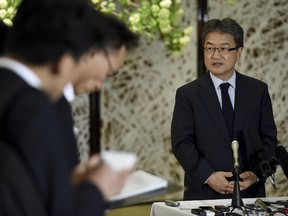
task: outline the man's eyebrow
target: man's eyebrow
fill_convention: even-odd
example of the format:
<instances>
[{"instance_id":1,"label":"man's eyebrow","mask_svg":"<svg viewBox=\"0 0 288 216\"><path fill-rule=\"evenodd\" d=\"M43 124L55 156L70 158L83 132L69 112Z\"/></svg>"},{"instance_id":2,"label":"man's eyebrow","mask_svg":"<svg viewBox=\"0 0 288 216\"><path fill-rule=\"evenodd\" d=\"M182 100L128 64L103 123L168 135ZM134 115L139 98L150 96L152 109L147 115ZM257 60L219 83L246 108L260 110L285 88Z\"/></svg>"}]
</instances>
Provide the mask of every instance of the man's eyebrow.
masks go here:
<instances>
[{"instance_id":1,"label":"man's eyebrow","mask_svg":"<svg viewBox=\"0 0 288 216\"><path fill-rule=\"evenodd\" d=\"M230 43L226 42L219 44L222 45L228 45L229 47ZM214 45L214 43L208 42L207 41L206 45Z\"/></svg>"}]
</instances>

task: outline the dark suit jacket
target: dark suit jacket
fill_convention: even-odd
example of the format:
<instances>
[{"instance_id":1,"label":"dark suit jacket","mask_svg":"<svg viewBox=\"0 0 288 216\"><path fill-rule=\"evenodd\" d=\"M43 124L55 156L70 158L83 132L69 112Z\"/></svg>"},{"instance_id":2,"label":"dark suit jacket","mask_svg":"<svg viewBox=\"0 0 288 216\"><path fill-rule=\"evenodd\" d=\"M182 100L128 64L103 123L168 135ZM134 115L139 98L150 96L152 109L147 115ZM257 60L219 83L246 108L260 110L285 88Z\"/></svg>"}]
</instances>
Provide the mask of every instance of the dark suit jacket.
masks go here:
<instances>
[{"instance_id":1,"label":"dark suit jacket","mask_svg":"<svg viewBox=\"0 0 288 216\"><path fill-rule=\"evenodd\" d=\"M74 126L72 112L70 104L64 96L62 96L54 105L56 113L56 117L60 125L60 128L62 132L64 141L63 146L64 144L67 159L69 159L71 170L77 165L80 163L77 146L77 142L73 129L73 124Z\"/></svg>"},{"instance_id":2,"label":"dark suit jacket","mask_svg":"<svg viewBox=\"0 0 288 216\"><path fill-rule=\"evenodd\" d=\"M226 127L224 118L214 86L209 73L202 77L181 87L177 90L171 130L173 152L185 172L185 185L188 189L184 195L184 199L197 199L230 198L231 196L219 194L212 190L205 182L212 173L218 171L232 171L234 162L231 147L231 141ZM238 140L239 144L239 153L240 167L243 171L252 171L259 177L261 177L259 166L255 149L249 135L249 131L256 131L261 137L263 149L268 157L274 154L274 150L278 142L276 137L277 132L273 116L271 101L268 91L268 86L264 83L258 80L242 75L236 72L236 84L234 114L234 139ZM265 190L263 181L253 185L242 193L242 197L250 197L265 196Z\"/></svg>"},{"instance_id":3,"label":"dark suit jacket","mask_svg":"<svg viewBox=\"0 0 288 216\"><path fill-rule=\"evenodd\" d=\"M59 123L56 117L55 108L47 96L40 91L30 87L19 77L11 71L6 69L0 68L0 137L13 149L18 153L31 176L31 180L36 189L39 200L43 205L45 213L52 216L89 215L102 215L106 206L99 190L88 182L81 185L75 188L70 183L71 168L75 158L70 159L71 152L67 152L67 143L63 137L64 134L59 125L64 126ZM0 200L3 200L8 193L0 191ZM11 206L18 207L16 203L10 203ZM65 127L72 127L72 125L68 125Z\"/></svg>"},{"instance_id":4,"label":"dark suit jacket","mask_svg":"<svg viewBox=\"0 0 288 216\"><path fill-rule=\"evenodd\" d=\"M27 216L45 216L44 208L40 200L34 184L31 178L30 174L26 168L25 163L21 159L17 152L8 144L4 142L0 139L0 204L0 215Z\"/></svg>"}]
</instances>

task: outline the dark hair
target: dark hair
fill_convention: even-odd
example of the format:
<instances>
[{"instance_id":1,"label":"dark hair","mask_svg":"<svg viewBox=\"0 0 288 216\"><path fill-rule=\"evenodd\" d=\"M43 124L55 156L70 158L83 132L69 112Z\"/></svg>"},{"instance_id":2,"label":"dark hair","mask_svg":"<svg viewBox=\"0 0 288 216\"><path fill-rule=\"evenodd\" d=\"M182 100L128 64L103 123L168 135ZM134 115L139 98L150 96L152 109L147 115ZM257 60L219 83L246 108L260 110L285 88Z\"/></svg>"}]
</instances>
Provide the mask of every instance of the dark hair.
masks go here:
<instances>
[{"instance_id":1,"label":"dark hair","mask_svg":"<svg viewBox=\"0 0 288 216\"><path fill-rule=\"evenodd\" d=\"M7 33L4 49L5 53L13 54L16 57L33 64L43 64L56 62L64 53L69 53L76 59L92 47L93 41L89 36L89 32L91 27L90 19L93 18L91 11L87 2L74 0L64 1L65 0L29 1L25 0L20 5L17 13L13 20L13 25Z\"/></svg>"},{"instance_id":2,"label":"dark hair","mask_svg":"<svg viewBox=\"0 0 288 216\"><path fill-rule=\"evenodd\" d=\"M93 37L95 42L94 47L99 50L105 51L110 50L118 50L124 45L127 49L131 49L138 46L139 39L138 35L134 34L126 25L115 16L111 14L105 14L95 10L94 28L94 35Z\"/></svg>"},{"instance_id":3,"label":"dark hair","mask_svg":"<svg viewBox=\"0 0 288 216\"><path fill-rule=\"evenodd\" d=\"M79 59L83 55L93 48L102 48L107 46L116 49L125 44L128 48L137 41L137 36L132 33L126 26L115 17L109 16L95 10L89 2L85 0L40 0L38 1L22 0L15 17L13 20L13 26L7 33L4 49L5 53L10 54L29 63L39 65L49 63L55 63L64 53L70 53L75 59Z\"/></svg>"},{"instance_id":4,"label":"dark hair","mask_svg":"<svg viewBox=\"0 0 288 216\"><path fill-rule=\"evenodd\" d=\"M9 27L2 21L0 19L0 55L3 55L4 49L4 45L7 32Z\"/></svg>"},{"instance_id":5,"label":"dark hair","mask_svg":"<svg viewBox=\"0 0 288 216\"><path fill-rule=\"evenodd\" d=\"M223 20L217 19L212 19L207 22L204 27L202 33L202 45L204 45L204 42L206 37L208 33L214 32L227 33L232 35L235 41L237 47L243 47L243 44L244 32L241 26L234 20L230 18L224 18Z\"/></svg>"}]
</instances>

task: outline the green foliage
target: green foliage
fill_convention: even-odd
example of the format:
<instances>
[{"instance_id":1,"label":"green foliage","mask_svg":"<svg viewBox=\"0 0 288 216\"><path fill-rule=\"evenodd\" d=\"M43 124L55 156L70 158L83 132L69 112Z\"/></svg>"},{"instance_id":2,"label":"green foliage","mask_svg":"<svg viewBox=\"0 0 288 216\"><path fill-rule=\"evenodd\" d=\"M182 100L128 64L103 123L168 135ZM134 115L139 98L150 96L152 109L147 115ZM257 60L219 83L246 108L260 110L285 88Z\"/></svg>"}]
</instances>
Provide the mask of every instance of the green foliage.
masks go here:
<instances>
[{"instance_id":1,"label":"green foliage","mask_svg":"<svg viewBox=\"0 0 288 216\"><path fill-rule=\"evenodd\" d=\"M11 20L14 16L16 12L17 7L20 2L20 0L0 0L0 20L1 20L6 24L10 26L12 25L12 21Z\"/></svg>"},{"instance_id":2,"label":"green foliage","mask_svg":"<svg viewBox=\"0 0 288 216\"><path fill-rule=\"evenodd\" d=\"M181 5L181 0L117 0L119 1L111 0L92 0L95 7L103 12L115 14L129 26L131 30L138 34L153 40L157 38L161 39L167 48L169 50L173 52L180 52L191 42L191 34L193 30L192 25L185 28L181 28L180 23L184 12Z\"/></svg>"},{"instance_id":3,"label":"green foliage","mask_svg":"<svg viewBox=\"0 0 288 216\"><path fill-rule=\"evenodd\" d=\"M191 39L191 34L193 30L192 25L183 29L180 27L183 10L181 6L181 0L91 0L96 9L100 10L105 13L112 13L116 15L124 22L128 25L131 30L140 35L153 40L157 38L162 40L169 51L176 52L181 52L189 43ZM16 10L20 0L0 0L0 19L8 25L12 25L12 19L16 12Z\"/></svg>"}]
</instances>

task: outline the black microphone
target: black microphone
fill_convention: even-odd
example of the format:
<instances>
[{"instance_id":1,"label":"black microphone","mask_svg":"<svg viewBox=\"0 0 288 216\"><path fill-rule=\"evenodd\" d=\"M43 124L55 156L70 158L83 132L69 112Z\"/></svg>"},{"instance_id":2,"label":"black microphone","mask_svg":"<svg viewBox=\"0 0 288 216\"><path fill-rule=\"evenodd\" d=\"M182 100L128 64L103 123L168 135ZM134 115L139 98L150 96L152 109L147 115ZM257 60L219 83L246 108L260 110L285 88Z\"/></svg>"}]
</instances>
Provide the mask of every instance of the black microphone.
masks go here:
<instances>
[{"instance_id":1,"label":"black microphone","mask_svg":"<svg viewBox=\"0 0 288 216\"><path fill-rule=\"evenodd\" d=\"M251 140L251 142L254 147L256 154L257 157L260 161L260 165L259 165L261 173L264 178L268 178L274 189L276 192L277 188L275 183L274 174L275 174L278 163L277 159L274 157L267 159L266 154L262 146L262 141L260 137L258 132L254 130L250 129L248 132Z\"/></svg>"},{"instance_id":2,"label":"black microphone","mask_svg":"<svg viewBox=\"0 0 288 216\"><path fill-rule=\"evenodd\" d=\"M277 159L287 179L288 179L288 154L286 149L282 146L277 146L275 150L276 156Z\"/></svg>"}]
</instances>

